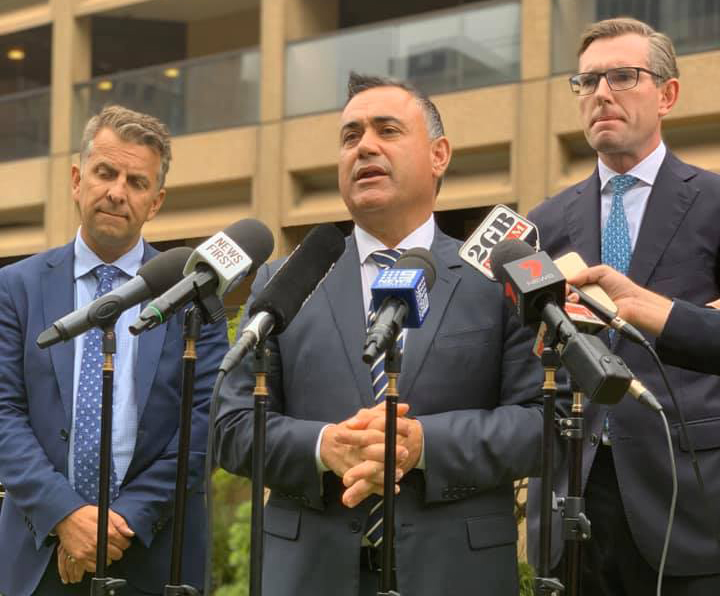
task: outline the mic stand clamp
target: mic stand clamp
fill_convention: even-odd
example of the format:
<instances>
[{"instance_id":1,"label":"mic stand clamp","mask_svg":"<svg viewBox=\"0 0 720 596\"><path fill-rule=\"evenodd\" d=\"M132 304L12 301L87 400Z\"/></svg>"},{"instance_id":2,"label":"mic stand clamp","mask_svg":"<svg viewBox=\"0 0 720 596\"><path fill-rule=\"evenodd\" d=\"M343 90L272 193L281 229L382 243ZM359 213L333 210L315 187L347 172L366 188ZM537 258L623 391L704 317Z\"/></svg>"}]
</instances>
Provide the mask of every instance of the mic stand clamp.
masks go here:
<instances>
[{"instance_id":1,"label":"mic stand clamp","mask_svg":"<svg viewBox=\"0 0 720 596\"><path fill-rule=\"evenodd\" d=\"M103 355L102 376L102 396L100 437L98 515L96 555L96 572L91 581L91 596L115 596L116 591L127 585L125 579L117 579L106 576L111 470L112 444L112 417L114 372L113 355L116 351L115 319L102 327L102 351Z\"/></svg>"},{"instance_id":2,"label":"mic stand clamp","mask_svg":"<svg viewBox=\"0 0 720 596\"><path fill-rule=\"evenodd\" d=\"M385 434L383 524L382 559L380 589L376 596L400 596L399 592L393 591L393 570L395 510L395 478L397 434L397 408L399 395L398 386L398 379L401 369L402 357L395 338L385 356L384 367L388 382L385 395L386 411Z\"/></svg>"}]
</instances>

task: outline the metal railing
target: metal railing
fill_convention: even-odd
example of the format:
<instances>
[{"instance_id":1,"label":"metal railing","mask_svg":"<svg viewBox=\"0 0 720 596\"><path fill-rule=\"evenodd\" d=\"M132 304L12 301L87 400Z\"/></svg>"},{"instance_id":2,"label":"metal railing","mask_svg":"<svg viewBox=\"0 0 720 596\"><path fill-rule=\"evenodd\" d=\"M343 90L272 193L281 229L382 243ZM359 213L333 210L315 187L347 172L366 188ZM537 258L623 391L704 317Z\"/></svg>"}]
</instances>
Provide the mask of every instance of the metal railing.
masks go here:
<instances>
[{"instance_id":1,"label":"metal railing","mask_svg":"<svg viewBox=\"0 0 720 596\"><path fill-rule=\"evenodd\" d=\"M48 86L42 88L0 96L0 161L8 161L49 155L50 118L50 90Z\"/></svg>"},{"instance_id":2,"label":"metal railing","mask_svg":"<svg viewBox=\"0 0 720 596\"><path fill-rule=\"evenodd\" d=\"M291 116L339 109L345 102L347 78L350 71L409 80L426 93L435 94L517 81L520 77L521 9L519 0L467 4L461 8L351 29L289 44L286 49L285 114Z\"/></svg>"},{"instance_id":3,"label":"metal railing","mask_svg":"<svg viewBox=\"0 0 720 596\"><path fill-rule=\"evenodd\" d=\"M96 78L75 85L73 125L75 148L79 145L82 129L86 121L106 105L117 104L156 116L168 125L173 135L189 134L258 123L259 116L259 50L254 48L128 71Z\"/></svg>"}]
</instances>

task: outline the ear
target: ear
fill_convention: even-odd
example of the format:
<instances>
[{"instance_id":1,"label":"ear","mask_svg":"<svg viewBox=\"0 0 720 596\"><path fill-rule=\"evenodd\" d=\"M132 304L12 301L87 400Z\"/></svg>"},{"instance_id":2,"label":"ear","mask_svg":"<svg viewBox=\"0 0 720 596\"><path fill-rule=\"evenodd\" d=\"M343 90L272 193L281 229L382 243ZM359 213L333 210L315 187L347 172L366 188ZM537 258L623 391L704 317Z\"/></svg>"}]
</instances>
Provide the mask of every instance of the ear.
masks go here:
<instances>
[{"instance_id":1,"label":"ear","mask_svg":"<svg viewBox=\"0 0 720 596\"><path fill-rule=\"evenodd\" d=\"M163 204L166 195L166 191L163 187L157 194L152 201L151 207L149 211L147 216L146 221L150 221L156 216Z\"/></svg>"},{"instance_id":2,"label":"ear","mask_svg":"<svg viewBox=\"0 0 720 596\"><path fill-rule=\"evenodd\" d=\"M450 162L452 151L448 140L444 135L431 141L431 163L432 173L435 178L438 179L443 176Z\"/></svg>"},{"instance_id":3,"label":"ear","mask_svg":"<svg viewBox=\"0 0 720 596\"><path fill-rule=\"evenodd\" d=\"M77 203L79 200L80 185L81 177L81 171L78 165L73 164L71 168L71 188L73 200Z\"/></svg>"},{"instance_id":4,"label":"ear","mask_svg":"<svg viewBox=\"0 0 720 596\"><path fill-rule=\"evenodd\" d=\"M660 91L661 95L658 110L659 115L661 118L667 115L671 110L677 101L679 96L679 82L677 78L672 78L662 84Z\"/></svg>"}]
</instances>

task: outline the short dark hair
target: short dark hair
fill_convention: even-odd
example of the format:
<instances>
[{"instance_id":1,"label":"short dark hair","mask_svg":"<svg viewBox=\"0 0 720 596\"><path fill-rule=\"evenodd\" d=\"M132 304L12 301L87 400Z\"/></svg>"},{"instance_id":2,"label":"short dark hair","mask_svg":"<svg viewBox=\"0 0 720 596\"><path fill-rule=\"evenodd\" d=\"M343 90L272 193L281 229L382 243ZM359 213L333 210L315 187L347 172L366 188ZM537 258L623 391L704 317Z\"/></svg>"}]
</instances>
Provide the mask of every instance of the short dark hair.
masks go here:
<instances>
[{"instance_id":1,"label":"short dark hair","mask_svg":"<svg viewBox=\"0 0 720 596\"><path fill-rule=\"evenodd\" d=\"M421 108L425 117L426 125L429 138L433 140L445 136L444 128L439 111L429 97L410 83L392 78L360 74L351 70L348 80L346 106L357 94L370 89L384 87L396 87L404 90L414 97ZM439 192L442 182L442 177L437 181L436 194Z\"/></svg>"}]
</instances>

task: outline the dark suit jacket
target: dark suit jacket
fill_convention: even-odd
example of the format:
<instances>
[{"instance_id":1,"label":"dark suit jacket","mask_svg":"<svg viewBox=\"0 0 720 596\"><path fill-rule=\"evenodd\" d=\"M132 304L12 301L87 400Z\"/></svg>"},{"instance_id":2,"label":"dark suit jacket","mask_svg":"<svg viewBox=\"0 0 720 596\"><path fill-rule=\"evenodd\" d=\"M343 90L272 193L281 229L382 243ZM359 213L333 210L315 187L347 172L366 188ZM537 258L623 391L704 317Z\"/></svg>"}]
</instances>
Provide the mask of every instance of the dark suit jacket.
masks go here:
<instances>
[{"instance_id":1,"label":"dark suit jacket","mask_svg":"<svg viewBox=\"0 0 720 596\"><path fill-rule=\"evenodd\" d=\"M495 596L517 595L516 526L513 514L513 480L539 471L542 420L538 405L542 373L538 361L531 353L531 335L510 318L503 302L501 285L492 283L462 262L457 253L460 244L437 230L432 249L438 276L430 295L430 312L421 329L409 330L399 384L401 400L410 403L410 413L422 422L425 438L426 471L414 470L403 478L397 503L396 536L397 577L400 592L416 596L469 593L478 589ZM271 596L306 594L353 596L358 595L359 553L368 510L367 501L352 510L341 505L342 484L333 473L318 474L315 458L316 439L324 424L346 420L360 408L373 406L369 367L360 359L366 331L357 247L351 235L346 250L330 274L283 334L269 342L271 361L266 483L272 489L265 516L264 590ZM226 379L215 434L221 466L234 473L251 475L253 380L247 359ZM257 294L277 265L261 267L253 291Z\"/></svg>"},{"instance_id":2,"label":"dark suit jacket","mask_svg":"<svg viewBox=\"0 0 720 596\"><path fill-rule=\"evenodd\" d=\"M0 514L0 536L5 545L0 562L0 592L9 596L26 596L33 592L49 561L57 539L50 535L58 522L86 502L72 488L67 478L68 438L72 420L74 342L59 343L47 350L38 349L35 341L41 331L74 308L73 243L0 269L0 479L9 491ZM176 468L182 353L182 321L180 315L140 337L135 377L139 425L135 451L118 497L110 506L124 517L136 535L122 559L107 568L110 575L127 578L134 587L160 594L169 577L169 563ZM184 565L185 580L201 587L203 574L205 521L202 481L209 402L214 376L227 345L224 323L204 329L198 348L190 459L190 481L193 488L187 502L187 518ZM146 244L144 261L158 253Z\"/></svg>"},{"instance_id":3,"label":"dark suit jacket","mask_svg":"<svg viewBox=\"0 0 720 596\"><path fill-rule=\"evenodd\" d=\"M717 298L720 293L720 177L682 162L669 151L658 173L650 196L630 265L629 277L640 285L667 296L701 304ZM672 428L680 483L679 498L666 570L668 575L687 575L720 573L720 549L710 530L718 524L720 493L720 379L668 366L668 375L689 426L688 432L694 444L713 511L709 512L699 491L686 445L678 440L678 416L651 357L640 347L617 335L614 352L620 355L634 373L661 401ZM620 403L609 408L612 449L625 512L635 541L641 553L653 567L657 568L663 544L671 496L670 464L665 435L660 418L627 395ZM599 178L596 171L590 178L545 201L528 215L538 225L542 248L554 258L576 250L590 266L600 263L600 197ZM587 479L608 407L591 404L587 406L583 467L583 484ZM559 519L555 517L553 562L557 563L561 550ZM532 559L537 562L537 524L532 524L529 548ZM558 486L560 494L566 494L566 472L561 471ZM531 499L531 513L537 510L539 499ZM603 524L605 520L590 520L596 524Z\"/></svg>"},{"instance_id":4,"label":"dark suit jacket","mask_svg":"<svg viewBox=\"0 0 720 596\"><path fill-rule=\"evenodd\" d=\"M657 341L656 347L659 355L664 362L687 369L710 374L720 375L720 310L700 307L681 300L676 300L663 330Z\"/></svg>"}]
</instances>

